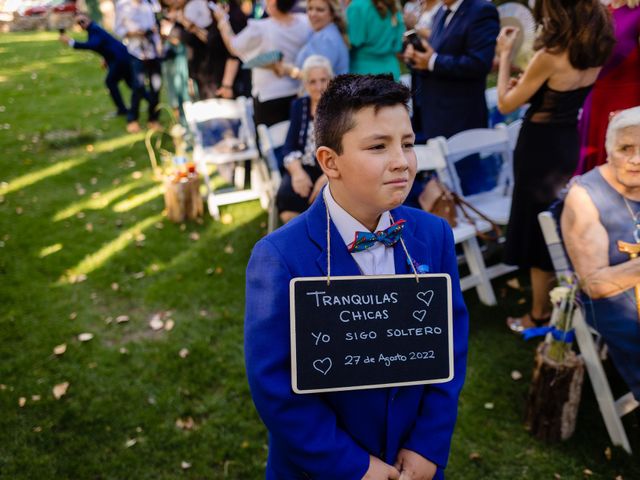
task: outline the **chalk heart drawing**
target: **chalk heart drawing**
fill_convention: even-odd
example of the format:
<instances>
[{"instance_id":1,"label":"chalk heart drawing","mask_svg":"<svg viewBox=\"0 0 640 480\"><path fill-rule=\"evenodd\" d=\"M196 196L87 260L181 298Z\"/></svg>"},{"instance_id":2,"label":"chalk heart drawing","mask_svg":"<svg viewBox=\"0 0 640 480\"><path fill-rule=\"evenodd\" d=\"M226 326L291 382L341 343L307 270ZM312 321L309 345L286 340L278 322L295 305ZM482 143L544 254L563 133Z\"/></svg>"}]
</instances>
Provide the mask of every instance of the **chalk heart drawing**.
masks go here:
<instances>
[{"instance_id":1,"label":"chalk heart drawing","mask_svg":"<svg viewBox=\"0 0 640 480\"><path fill-rule=\"evenodd\" d=\"M413 311L412 316L417 320L421 323L424 319L426 314L426 310L415 310L417 311Z\"/></svg>"},{"instance_id":2,"label":"chalk heart drawing","mask_svg":"<svg viewBox=\"0 0 640 480\"><path fill-rule=\"evenodd\" d=\"M430 306L430 304L434 296L434 291L432 290L427 290L429 291L422 292L418 292L416 296L417 296L417 299L423 302L428 306Z\"/></svg>"},{"instance_id":3,"label":"chalk heart drawing","mask_svg":"<svg viewBox=\"0 0 640 480\"><path fill-rule=\"evenodd\" d=\"M332 362L330 358L328 357L324 357L326 358L315 360L313 363L313 367L318 371L324 375L328 373L332 366Z\"/></svg>"}]
</instances>

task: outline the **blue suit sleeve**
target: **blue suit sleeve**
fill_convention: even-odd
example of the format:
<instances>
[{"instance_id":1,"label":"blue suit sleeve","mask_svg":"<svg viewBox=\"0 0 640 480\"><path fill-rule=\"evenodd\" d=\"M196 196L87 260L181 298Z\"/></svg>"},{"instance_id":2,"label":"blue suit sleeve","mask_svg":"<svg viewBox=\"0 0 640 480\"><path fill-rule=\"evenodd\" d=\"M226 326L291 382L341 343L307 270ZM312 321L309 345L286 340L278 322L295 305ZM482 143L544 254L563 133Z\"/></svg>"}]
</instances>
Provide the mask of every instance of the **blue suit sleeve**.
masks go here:
<instances>
[{"instance_id":1,"label":"blue suit sleeve","mask_svg":"<svg viewBox=\"0 0 640 480\"><path fill-rule=\"evenodd\" d=\"M299 144L299 138L300 132L303 127L302 122L302 103L303 99L293 101L290 110L290 123L285 142L282 147L282 156L284 157L292 152L299 151L302 153L304 147Z\"/></svg>"},{"instance_id":2,"label":"blue suit sleeve","mask_svg":"<svg viewBox=\"0 0 640 480\"><path fill-rule=\"evenodd\" d=\"M496 41L500 27L498 14L496 8L488 3L482 7L469 26L466 37L465 53L461 55L452 55L438 52L433 71L434 74L463 79L484 78L491 69L495 52Z\"/></svg>"},{"instance_id":3,"label":"blue suit sleeve","mask_svg":"<svg viewBox=\"0 0 640 480\"><path fill-rule=\"evenodd\" d=\"M452 293L454 355L454 377L450 382L425 386L420 415L417 420L409 438L404 447L421 455L434 463L442 470L446 467L453 432L457 416L459 395L465 379L468 344L468 314L461 292L455 248L452 231L445 221L441 220L444 241L442 262L440 272L451 275Z\"/></svg>"},{"instance_id":4,"label":"blue suit sleeve","mask_svg":"<svg viewBox=\"0 0 640 480\"><path fill-rule=\"evenodd\" d=\"M263 239L255 247L247 268L245 334L245 354L247 375L254 403L274 442L285 451L290 462L314 479L331 479L360 480L369 467L369 455L343 430L338 426L335 413L319 394L296 395L292 390L291 385L289 314L289 283L292 277L281 253L268 239Z\"/></svg>"},{"instance_id":5,"label":"blue suit sleeve","mask_svg":"<svg viewBox=\"0 0 640 480\"><path fill-rule=\"evenodd\" d=\"M96 35L90 35L86 42L74 42L73 48L81 50L90 50L95 51L99 46L101 42Z\"/></svg>"}]
</instances>

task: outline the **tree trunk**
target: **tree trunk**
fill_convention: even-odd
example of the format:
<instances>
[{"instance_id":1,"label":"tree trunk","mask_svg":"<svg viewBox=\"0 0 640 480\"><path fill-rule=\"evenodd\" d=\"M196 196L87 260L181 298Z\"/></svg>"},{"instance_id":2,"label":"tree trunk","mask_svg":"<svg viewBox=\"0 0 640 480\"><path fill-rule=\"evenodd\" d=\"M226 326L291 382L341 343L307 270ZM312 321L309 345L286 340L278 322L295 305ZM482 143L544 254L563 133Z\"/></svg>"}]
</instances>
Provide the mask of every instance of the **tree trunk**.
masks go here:
<instances>
[{"instance_id":1,"label":"tree trunk","mask_svg":"<svg viewBox=\"0 0 640 480\"><path fill-rule=\"evenodd\" d=\"M547 357L548 344L541 343L536 351L535 364L526 408L525 421L525 426L535 437L548 442L569 439L574 432L584 376L584 364L582 358L570 351L562 364L555 362Z\"/></svg>"}]
</instances>

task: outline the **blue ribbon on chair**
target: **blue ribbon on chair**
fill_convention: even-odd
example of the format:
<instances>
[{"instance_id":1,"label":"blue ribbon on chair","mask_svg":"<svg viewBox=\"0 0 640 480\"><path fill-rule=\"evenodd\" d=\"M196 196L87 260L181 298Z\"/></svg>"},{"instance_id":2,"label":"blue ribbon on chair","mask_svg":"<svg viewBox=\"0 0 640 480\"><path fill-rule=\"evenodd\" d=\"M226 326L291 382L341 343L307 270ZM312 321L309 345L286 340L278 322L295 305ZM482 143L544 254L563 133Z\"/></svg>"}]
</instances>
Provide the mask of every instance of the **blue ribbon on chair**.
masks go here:
<instances>
[{"instance_id":1,"label":"blue ribbon on chair","mask_svg":"<svg viewBox=\"0 0 640 480\"><path fill-rule=\"evenodd\" d=\"M551 333L554 340L560 341L566 343L573 343L575 339L575 334L573 329L569 331L560 330L553 326L547 326L545 327L537 327L526 329L522 332L522 336L524 340L528 340L535 337L544 336L548 333Z\"/></svg>"}]
</instances>

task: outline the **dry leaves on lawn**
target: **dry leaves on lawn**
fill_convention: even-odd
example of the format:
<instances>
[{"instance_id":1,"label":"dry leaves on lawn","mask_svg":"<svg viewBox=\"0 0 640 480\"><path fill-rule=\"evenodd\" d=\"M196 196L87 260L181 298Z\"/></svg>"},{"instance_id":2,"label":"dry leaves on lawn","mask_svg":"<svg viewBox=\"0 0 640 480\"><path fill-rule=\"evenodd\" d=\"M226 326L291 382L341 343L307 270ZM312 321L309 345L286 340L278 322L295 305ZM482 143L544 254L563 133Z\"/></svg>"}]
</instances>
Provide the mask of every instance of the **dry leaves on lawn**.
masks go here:
<instances>
[{"instance_id":1,"label":"dry leaves on lawn","mask_svg":"<svg viewBox=\"0 0 640 480\"><path fill-rule=\"evenodd\" d=\"M52 392L54 396L55 399L58 400L66 394L69 386L69 382L65 382L58 384L53 387Z\"/></svg>"},{"instance_id":2,"label":"dry leaves on lawn","mask_svg":"<svg viewBox=\"0 0 640 480\"><path fill-rule=\"evenodd\" d=\"M187 348L182 348L179 352L179 356L184 359L185 358L189 355L190 352L189 351Z\"/></svg>"},{"instance_id":3,"label":"dry leaves on lawn","mask_svg":"<svg viewBox=\"0 0 640 480\"><path fill-rule=\"evenodd\" d=\"M87 342L93 339L94 335L91 333L86 332L78 335L78 337L77 337L80 342Z\"/></svg>"},{"instance_id":4,"label":"dry leaves on lawn","mask_svg":"<svg viewBox=\"0 0 640 480\"><path fill-rule=\"evenodd\" d=\"M56 355L62 355L66 352L67 346L67 345L63 343L54 347L53 352Z\"/></svg>"}]
</instances>

